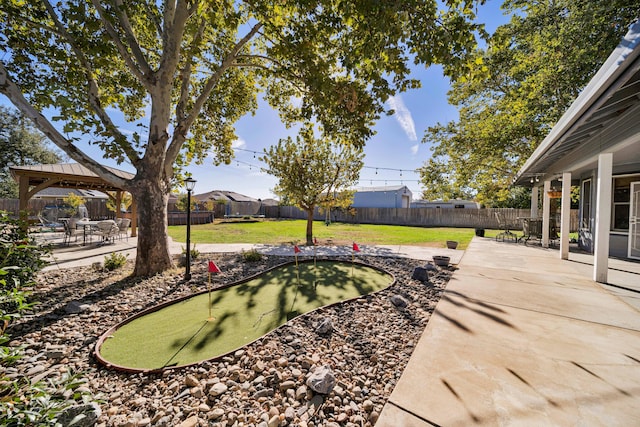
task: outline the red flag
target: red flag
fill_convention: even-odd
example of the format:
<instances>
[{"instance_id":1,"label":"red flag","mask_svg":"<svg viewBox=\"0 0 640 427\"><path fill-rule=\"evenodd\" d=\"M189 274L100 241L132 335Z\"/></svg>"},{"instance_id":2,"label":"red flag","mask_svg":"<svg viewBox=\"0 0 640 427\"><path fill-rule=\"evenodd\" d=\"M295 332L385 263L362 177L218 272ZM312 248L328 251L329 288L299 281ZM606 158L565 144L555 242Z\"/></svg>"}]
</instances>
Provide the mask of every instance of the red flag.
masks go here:
<instances>
[{"instance_id":1,"label":"red flag","mask_svg":"<svg viewBox=\"0 0 640 427\"><path fill-rule=\"evenodd\" d=\"M220 270L214 262L210 260L208 263L208 272L211 273L218 273L222 272Z\"/></svg>"},{"instance_id":2,"label":"red flag","mask_svg":"<svg viewBox=\"0 0 640 427\"><path fill-rule=\"evenodd\" d=\"M296 254L301 252L301 251L297 245L294 245L294 253Z\"/></svg>"},{"instance_id":3,"label":"red flag","mask_svg":"<svg viewBox=\"0 0 640 427\"><path fill-rule=\"evenodd\" d=\"M361 251L360 250L357 244L354 241L353 246L353 251L357 252Z\"/></svg>"}]
</instances>

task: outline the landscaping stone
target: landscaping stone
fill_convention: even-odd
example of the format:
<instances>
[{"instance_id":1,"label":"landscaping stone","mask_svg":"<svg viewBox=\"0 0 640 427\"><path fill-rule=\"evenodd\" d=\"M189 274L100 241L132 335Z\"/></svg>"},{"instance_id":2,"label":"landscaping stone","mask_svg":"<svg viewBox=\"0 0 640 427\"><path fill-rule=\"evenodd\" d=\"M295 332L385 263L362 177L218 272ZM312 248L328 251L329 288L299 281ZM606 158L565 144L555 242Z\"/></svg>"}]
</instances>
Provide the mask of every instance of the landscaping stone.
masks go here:
<instances>
[{"instance_id":1,"label":"landscaping stone","mask_svg":"<svg viewBox=\"0 0 640 427\"><path fill-rule=\"evenodd\" d=\"M334 329L332 320L328 317L326 317L321 320L316 328L316 332L321 335L325 335L331 333Z\"/></svg>"},{"instance_id":2,"label":"landscaping stone","mask_svg":"<svg viewBox=\"0 0 640 427\"><path fill-rule=\"evenodd\" d=\"M407 300L403 297L399 295L393 295L389 298L393 305L400 308L406 308L408 304Z\"/></svg>"},{"instance_id":3,"label":"landscaping stone","mask_svg":"<svg viewBox=\"0 0 640 427\"><path fill-rule=\"evenodd\" d=\"M306 385L310 388L315 392L321 394L327 394L331 392L336 383L335 377L330 367L325 365L320 367L316 369L306 381Z\"/></svg>"},{"instance_id":4,"label":"landscaping stone","mask_svg":"<svg viewBox=\"0 0 640 427\"><path fill-rule=\"evenodd\" d=\"M412 279L421 281L422 282L428 282L429 278L429 277L428 273L426 269L422 267L415 267L412 275Z\"/></svg>"}]
</instances>

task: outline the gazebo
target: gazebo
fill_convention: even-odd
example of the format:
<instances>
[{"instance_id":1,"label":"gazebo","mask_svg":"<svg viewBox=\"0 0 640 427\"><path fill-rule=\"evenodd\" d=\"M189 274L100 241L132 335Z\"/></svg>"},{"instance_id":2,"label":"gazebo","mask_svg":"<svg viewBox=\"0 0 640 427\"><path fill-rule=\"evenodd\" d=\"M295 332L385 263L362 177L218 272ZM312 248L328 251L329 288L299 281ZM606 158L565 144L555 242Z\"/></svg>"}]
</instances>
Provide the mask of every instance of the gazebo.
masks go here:
<instances>
[{"instance_id":1,"label":"gazebo","mask_svg":"<svg viewBox=\"0 0 640 427\"><path fill-rule=\"evenodd\" d=\"M10 172L13 178L19 183L19 208L21 212L26 211L28 200L43 189L51 187L96 190L115 193L115 205L120 206L122 194L125 190L106 181L84 166L77 163L68 163L64 164L52 164L21 166L10 166ZM131 232L132 237L137 236L137 223L136 204L134 199L131 206L132 213ZM132 179L134 174L110 167L104 167L116 175L126 179ZM115 216L121 215L118 209Z\"/></svg>"}]
</instances>

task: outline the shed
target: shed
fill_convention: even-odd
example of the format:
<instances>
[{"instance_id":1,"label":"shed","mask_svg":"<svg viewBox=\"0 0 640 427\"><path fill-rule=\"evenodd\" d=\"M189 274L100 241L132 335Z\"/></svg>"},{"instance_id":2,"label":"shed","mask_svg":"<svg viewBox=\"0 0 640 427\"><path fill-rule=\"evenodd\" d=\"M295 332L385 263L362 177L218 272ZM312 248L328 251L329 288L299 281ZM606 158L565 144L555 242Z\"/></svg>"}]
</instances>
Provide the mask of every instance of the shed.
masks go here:
<instances>
[{"instance_id":1,"label":"shed","mask_svg":"<svg viewBox=\"0 0 640 427\"><path fill-rule=\"evenodd\" d=\"M356 190L352 206L355 208L409 208L412 200L412 192L403 184L398 186L367 187Z\"/></svg>"}]
</instances>

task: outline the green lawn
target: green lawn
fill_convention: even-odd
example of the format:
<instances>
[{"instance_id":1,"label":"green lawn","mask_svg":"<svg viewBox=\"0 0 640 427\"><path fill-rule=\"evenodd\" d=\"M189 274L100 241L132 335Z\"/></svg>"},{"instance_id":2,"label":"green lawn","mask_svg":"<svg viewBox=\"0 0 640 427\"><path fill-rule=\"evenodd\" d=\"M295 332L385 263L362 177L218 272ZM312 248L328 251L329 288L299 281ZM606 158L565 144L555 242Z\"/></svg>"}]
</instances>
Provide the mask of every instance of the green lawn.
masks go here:
<instances>
[{"instance_id":1,"label":"green lawn","mask_svg":"<svg viewBox=\"0 0 640 427\"><path fill-rule=\"evenodd\" d=\"M299 278L293 263L269 271L247 282L212 292L211 312L213 319L209 322L209 294L205 293L177 302L166 307L133 320L115 331L102 345L99 352L103 359L120 366L145 370L189 364L213 358L239 348L273 330L291 318L323 306L378 291L391 285L393 279L391 275L367 266L345 262L318 261L316 268L312 262L300 263Z\"/></svg>"},{"instance_id":2,"label":"green lawn","mask_svg":"<svg viewBox=\"0 0 640 427\"><path fill-rule=\"evenodd\" d=\"M313 226L314 236L318 239L320 244L326 244L330 238L332 244L349 244L356 242L361 245L408 245L446 247L446 240L459 241L458 249L465 249L474 235L474 229L464 228L431 228L381 225L333 223L327 227L322 221L316 221ZM306 220L264 220L259 222L231 223L225 223L217 221L211 224L197 225L191 225L191 242L196 244L196 249L198 243L241 243L282 244L305 244ZM169 235L175 242L186 242L186 226L169 226Z\"/></svg>"}]
</instances>

